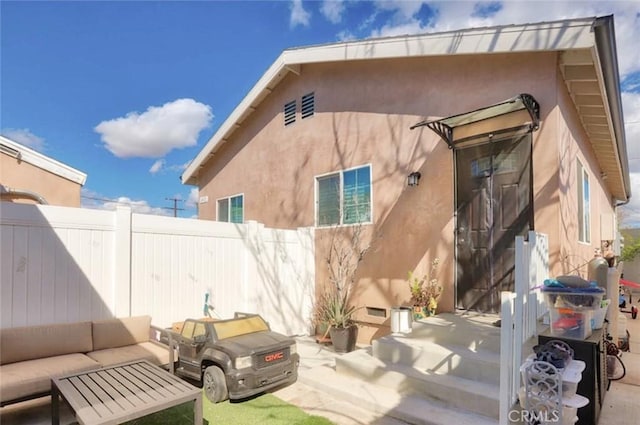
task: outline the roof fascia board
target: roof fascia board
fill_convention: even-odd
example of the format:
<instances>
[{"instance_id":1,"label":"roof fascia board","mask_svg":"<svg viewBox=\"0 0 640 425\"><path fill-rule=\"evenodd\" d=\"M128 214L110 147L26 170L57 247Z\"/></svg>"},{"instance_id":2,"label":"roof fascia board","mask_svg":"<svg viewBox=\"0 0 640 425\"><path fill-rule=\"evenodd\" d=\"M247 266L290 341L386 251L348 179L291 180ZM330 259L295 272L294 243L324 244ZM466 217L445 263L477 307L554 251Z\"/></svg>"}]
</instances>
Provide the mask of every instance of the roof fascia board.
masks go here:
<instances>
[{"instance_id":1,"label":"roof fascia board","mask_svg":"<svg viewBox=\"0 0 640 425\"><path fill-rule=\"evenodd\" d=\"M593 47L593 37L591 30L594 18L575 21L560 21L548 23L465 30L415 36L405 36L323 45L287 51L293 53L290 59L298 63L310 63L353 60L377 59L489 53L505 53L577 49Z\"/></svg>"},{"instance_id":2,"label":"roof fascia board","mask_svg":"<svg viewBox=\"0 0 640 425\"><path fill-rule=\"evenodd\" d=\"M603 74L607 104L613 126L616 146L616 158L620 167L621 179L623 183L626 199L619 199L626 202L631 196L631 189L628 159L624 126L623 110L621 100L620 85L615 36L614 19L612 15L596 18L593 25L593 30L595 34L598 62L600 66L600 70Z\"/></svg>"},{"instance_id":3,"label":"roof fascia board","mask_svg":"<svg viewBox=\"0 0 640 425\"><path fill-rule=\"evenodd\" d=\"M84 185L86 181L86 174L67 165L53 159L7 138L3 136L0 136L0 143L10 148L19 152L19 160L26 162L51 173L71 181L80 185Z\"/></svg>"},{"instance_id":4,"label":"roof fascia board","mask_svg":"<svg viewBox=\"0 0 640 425\"><path fill-rule=\"evenodd\" d=\"M247 116L246 111L249 107L256 107L259 99L265 89L273 90L286 73L299 70L303 64L343 61L472 54L527 52L590 48L594 45L592 26L595 18L584 18L522 25L512 25L474 29L466 29L455 31L344 42L288 49L281 54L223 123L185 170L181 178L184 184L197 184L196 173L237 127L236 123Z\"/></svg>"}]
</instances>

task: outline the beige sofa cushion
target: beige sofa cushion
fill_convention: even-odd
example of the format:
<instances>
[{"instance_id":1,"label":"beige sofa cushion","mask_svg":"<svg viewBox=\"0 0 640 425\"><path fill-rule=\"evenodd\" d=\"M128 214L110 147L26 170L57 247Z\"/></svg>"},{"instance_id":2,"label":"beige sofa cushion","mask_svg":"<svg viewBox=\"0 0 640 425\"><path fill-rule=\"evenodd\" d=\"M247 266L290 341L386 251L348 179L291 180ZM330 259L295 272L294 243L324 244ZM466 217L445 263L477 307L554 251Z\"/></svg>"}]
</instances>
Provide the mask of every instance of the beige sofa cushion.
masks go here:
<instances>
[{"instance_id":1,"label":"beige sofa cushion","mask_svg":"<svg viewBox=\"0 0 640 425\"><path fill-rule=\"evenodd\" d=\"M83 354L76 353L8 364L0 365L0 400L3 402L13 400L19 398L41 393L49 392L51 388L50 381L52 377L60 376L70 374L96 369L100 367L98 363Z\"/></svg>"},{"instance_id":2,"label":"beige sofa cushion","mask_svg":"<svg viewBox=\"0 0 640 425\"><path fill-rule=\"evenodd\" d=\"M93 350L91 322L79 322L75 323L69 323L0 329L0 364L7 364L21 361L74 353L85 353Z\"/></svg>"},{"instance_id":3,"label":"beige sofa cushion","mask_svg":"<svg viewBox=\"0 0 640 425\"><path fill-rule=\"evenodd\" d=\"M94 321L92 326L93 330L93 351L103 350L104 349L121 347L149 341L151 321L151 316L138 316L98 321Z\"/></svg>"},{"instance_id":4,"label":"beige sofa cushion","mask_svg":"<svg viewBox=\"0 0 640 425\"><path fill-rule=\"evenodd\" d=\"M116 348L110 348L91 352L86 354L91 358L100 364L105 367L117 364L140 360L147 360L156 365L165 365L169 364L169 349L152 342L144 342L140 343Z\"/></svg>"}]
</instances>

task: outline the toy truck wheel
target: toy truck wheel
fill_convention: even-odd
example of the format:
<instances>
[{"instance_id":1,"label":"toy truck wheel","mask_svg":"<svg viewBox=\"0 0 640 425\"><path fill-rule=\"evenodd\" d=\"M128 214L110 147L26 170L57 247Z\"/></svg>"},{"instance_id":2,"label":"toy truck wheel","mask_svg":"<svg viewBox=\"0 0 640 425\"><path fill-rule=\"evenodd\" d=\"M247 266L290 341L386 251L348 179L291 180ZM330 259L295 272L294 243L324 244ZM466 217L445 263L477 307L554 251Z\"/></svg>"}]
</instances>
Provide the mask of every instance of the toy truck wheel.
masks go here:
<instances>
[{"instance_id":1,"label":"toy truck wheel","mask_svg":"<svg viewBox=\"0 0 640 425\"><path fill-rule=\"evenodd\" d=\"M205 390L206 397L213 403L218 403L227 399L228 395L225 377L223 372L218 366L210 366L205 369L203 376L203 386Z\"/></svg>"}]
</instances>

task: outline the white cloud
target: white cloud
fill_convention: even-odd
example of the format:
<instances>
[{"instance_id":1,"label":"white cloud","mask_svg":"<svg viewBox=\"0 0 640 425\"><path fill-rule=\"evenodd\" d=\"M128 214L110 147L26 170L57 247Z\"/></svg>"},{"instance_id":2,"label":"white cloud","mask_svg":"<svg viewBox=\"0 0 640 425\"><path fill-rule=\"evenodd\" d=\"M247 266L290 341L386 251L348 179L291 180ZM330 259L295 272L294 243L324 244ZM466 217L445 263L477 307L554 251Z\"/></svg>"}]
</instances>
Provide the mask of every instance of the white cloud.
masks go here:
<instances>
[{"instance_id":1,"label":"white cloud","mask_svg":"<svg viewBox=\"0 0 640 425\"><path fill-rule=\"evenodd\" d=\"M345 9L345 5L343 0L324 0L320 8L321 13L331 22L335 24L339 23L342 19L342 15Z\"/></svg>"},{"instance_id":2,"label":"white cloud","mask_svg":"<svg viewBox=\"0 0 640 425\"><path fill-rule=\"evenodd\" d=\"M192 188L190 191L189 196L185 204L186 207L191 208L196 208L199 202L199 192L198 188Z\"/></svg>"},{"instance_id":3,"label":"white cloud","mask_svg":"<svg viewBox=\"0 0 640 425\"><path fill-rule=\"evenodd\" d=\"M93 129L99 134L107 149L116 156L121 158L132 157L160 157L172 150L196 145L199 133L210 125L213 115L209 106L198 102L192 99L185 98L166 103L160 107L150 106L144 113L128 112L127 116L101 122Z\"/></svg>"},{"instance_id":4,"label":"white cloud","mask_svg":"<svg viewBox=\"0 0 640 425\"><path fill-rule=\"evenodd\" d=\"M41 152L45 151L45 144L44 139L32 133L27 129L20 129L6 128L1 131L1 134L11 140L26 146L36 151Z\"/></svg>"},{"instance_id":5,"label":"white cloud","mask_svg":"<svg viewBox=\"0 0 640 425\"><path fill-rule=\"evenodd\" d=\"M159 172L162 169L166 162L164 159L160 159L155 161L149 170L149 171L151 174L155 174Z\"/></svg>"},{"instance_id":6,"label":"white cloud","mask_svg":"<svg viewBox=\"0 0 640 425\"><path fill-rule=\"evenodd\" d=\"M293 28L299 25L305 26L309 26L311 14L304 9L302 2L302 0L293 0L290 5L291 12L290 19L290 27Z\"/></svg>"},{"instance_id":7,"label":"white cloud","mask_svg":"<svg viewBox=\"0 0 640 425\"><path fill-rule=\"evenodd\" d=\"M631 171L640 173L640 93L631 93L627 92L622 94L622 98L624 114L626 138L630 169ZM640 193L634 193L636 197L640 198Z\"/></svg>"},{"instance_id":8,"label":"white cloud","mask_svg":"<svg viewBox=\"0 0 640 425\"><path fill-rule=\"evenodd\" d=\"M111 210L115 210L117 206L125 205L130 207L134 213L168 216L172 215L169 209L160 207L153 207L149 205L147 201L143 200L133 200L127 197L118 197L117 199L111 202L104 202L102 209Z\"/></svg>"},{"instance_id":9,"label":"white cloud","mask_svg":"<svg viewBox=\"0 0 640 425\"><path fill-rule=\"evenodd\" d=\"M169 165L164 168L171 171L181 172L185 170L187 168L191 161L188 161L183 164L179 164Z\"/></svg>"},{"instance_id":10,"label":"white cloud","mask_svg":"<svg viewBox=\"0 0 640 425\"><path fill-rule=\"evenodd\" d=\"M109 199L95 192L85 188L82 188L81 193L81 207L86 208L106 210L114 210L119 206L129 206L134 213L159 215L164 216L168 216L172 215L171 211L166 208L150 206L146 200L134 200L123 196L116 199Z\"/></svg>"},{"instance_id":11,"label":"white cloud","mask_svg":"<svg viewBox=\"0 0 640 425\"><path fill-rule=\"evenodd\" d=\"M629 162L631 189L632 195L629 203L621 208L622 227L640 227L640 93L627 93L622 93L622 98L624 114L626 139Z\"/></svg>"},{"instance_id":12,"label":"white cloud","mask_svg":"<svg viewBox=\"0 0 640 425\"><path fill-rule=\"evenodd\" d=\"M337 34L337 40L340 41L349 41L357 39L357 37L352 33L348 30L343 30Z\"/></svg>"},{"instance_id":13,"label":"white cloud","mask_svg":"<svg viewBox=\"0 0 640 425\"><path fill-rule=\"evenodd\" d=\"M637 192L640 190L640 172L630 173L631 186L632 190L632 196L629 203L627 205L620 207L620 214L621 220L620 227L640 227L640 193Z\"/></svg>"}]
</instances>

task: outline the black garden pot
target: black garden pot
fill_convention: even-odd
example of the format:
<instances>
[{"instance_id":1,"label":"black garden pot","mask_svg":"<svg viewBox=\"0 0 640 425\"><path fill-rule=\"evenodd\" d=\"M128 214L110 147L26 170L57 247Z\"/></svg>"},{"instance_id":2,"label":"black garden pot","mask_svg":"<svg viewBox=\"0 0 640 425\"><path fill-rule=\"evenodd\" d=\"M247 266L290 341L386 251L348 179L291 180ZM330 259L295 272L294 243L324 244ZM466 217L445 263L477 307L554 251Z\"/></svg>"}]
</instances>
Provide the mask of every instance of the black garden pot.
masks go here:
<instances>
[{"instance_id":1,"label":"black garden pot","mask_svg":"<svg viewBox=\"0 0 640 425\"><path fill-rule=\"evenodd\" d=\"M355 348L358 333L358 329L356 325L352 325L352 326L344 328L339 328L331 327L330 330L331 341L335 351L339 353L345 353L353 351Z\"/></svg>"}]
</instances>

